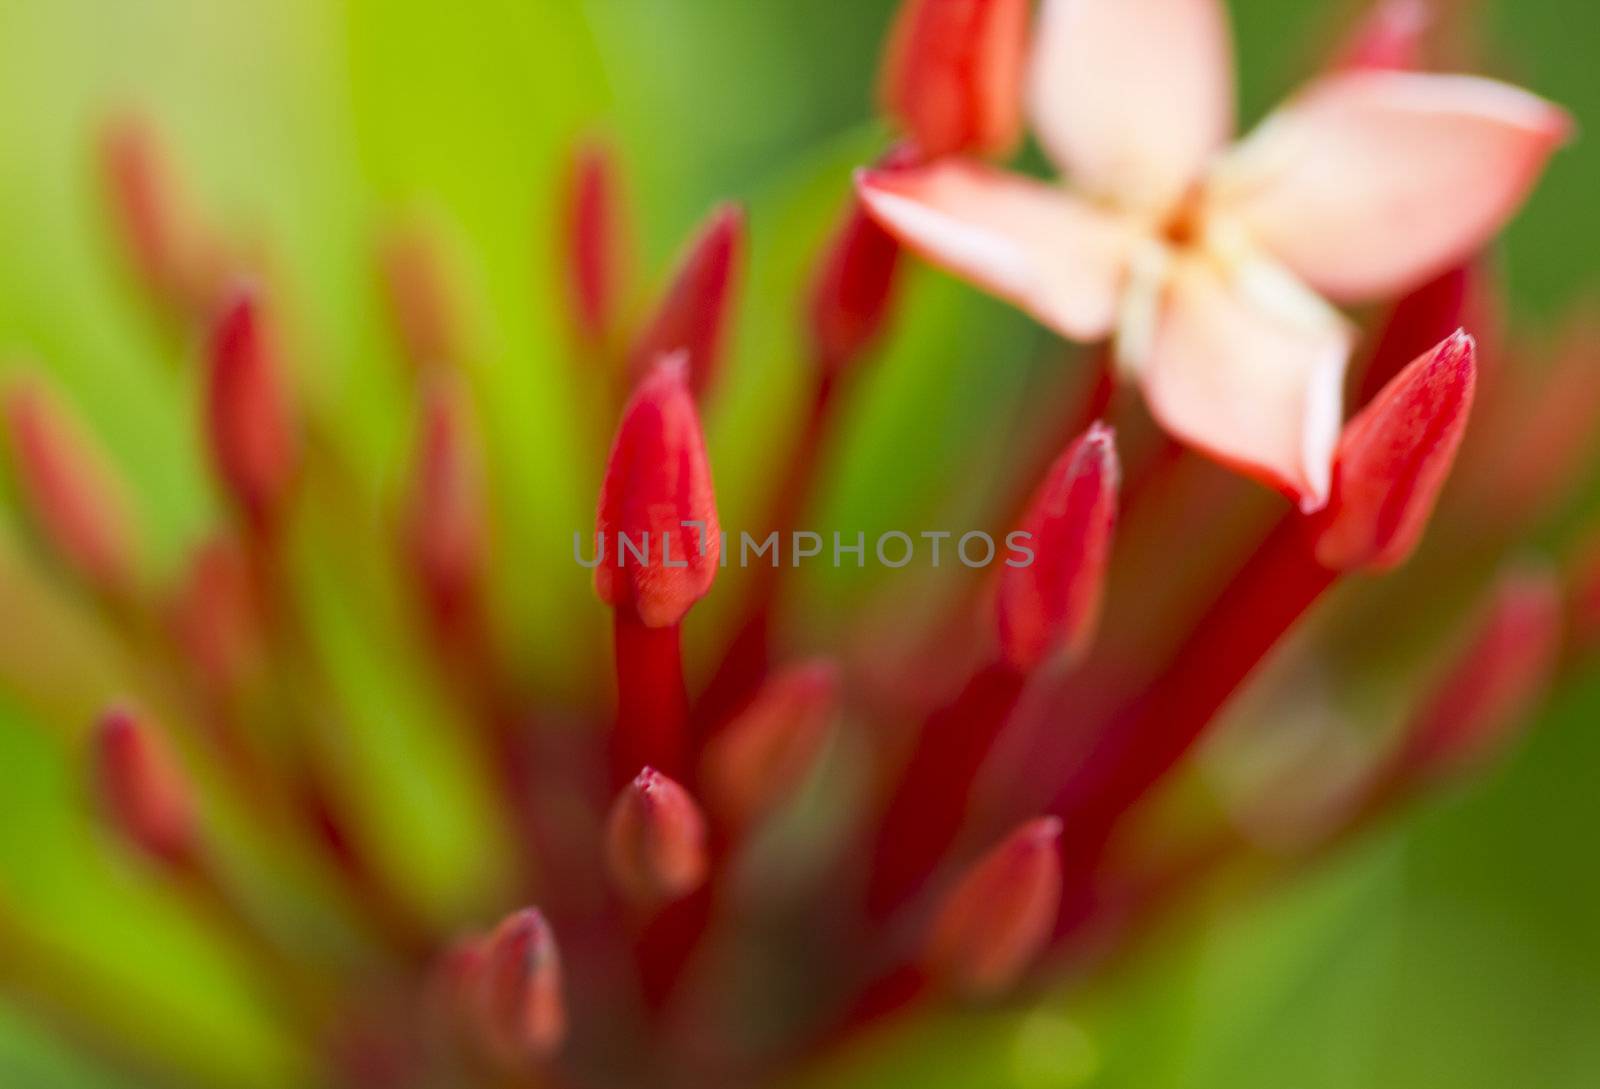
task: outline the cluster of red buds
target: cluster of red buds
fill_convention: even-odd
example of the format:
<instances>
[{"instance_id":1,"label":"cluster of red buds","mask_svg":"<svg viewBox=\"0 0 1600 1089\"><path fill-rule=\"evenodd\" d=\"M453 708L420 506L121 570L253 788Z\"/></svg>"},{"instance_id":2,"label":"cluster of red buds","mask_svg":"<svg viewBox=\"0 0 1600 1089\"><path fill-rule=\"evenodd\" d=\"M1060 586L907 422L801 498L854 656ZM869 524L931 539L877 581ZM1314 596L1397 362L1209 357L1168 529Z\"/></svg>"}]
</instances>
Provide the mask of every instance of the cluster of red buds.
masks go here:
<instances>
[{"instance_id":1,"label":"cluster of red buds","mask_svg":"<svg viewBox=\"0 0 1600 1089\"><path fill-rule=\"evenodd\" d=\"M204 219L146 125L108 129L103 167L113 225L152 315L201 346L196 417L222 497L216 529L175 581L151 577L129 489L37 368L7 378L3 413L17 498L37 541L38 574L92 612L141 680L89 726L86 775L106 826L247 959L266 1002L305 1046L309 1082L384 1089L431 1085L765 1085L933 1003L994 1002L1088 972L1231 863L1290 867L1503 751L1557 673L1600 639L1600 562L1580 551L1569 572L1518 557L1523 539L1571 496L1600 435L1596 339L1579 329L1565 346L1515 345L1499 333L1489 259L1475 254L1397 296L1357 349L1322 502L1289 503L1165 437L1119 387L1111 352L1086 355L1065 398L1042 397L987 505L992 535L1025 534L1032 563L905 570L859 603L845 644L822 646L792 611L790 566L764 562L741 574L712 667L686 673L681 634L726 561L702 416L715 414L752 226L733 204L711 212L642 321L629 320L630 245L622 177L605 144L575 149L555 219L576 357L595 397L619 414L599 493L594 539L680 541L682 551L621 548L541 578L588 579L613 618L613 677L578 704L541 698L509 663L493 571L495 473L473 388L462 287L429 231L408 225L378 242L377 278L414 391L414 459L392 512L392 565L412 601L413 632L454 708L444 729L470 725L511 837L506 896L474 918L437 918L380 862L330 761L348 705L313 629L295 560L306 508L339 500L347 473L329 419L296 384L301 347L272 284ZM793 307L811 357L790 444L779 446L760 531L789 535L813 509L859 379L890 332L915 216L865 205L904 171L956 170L950 157L1007 153L1020 141L1031 13L1026 0L907 0L893 36L882 97L903 138L844 204ZM347 949L331 952L273 921L272 880L240 878L252 856L217 827L221 809L313 867L317 892L356 922ZM1423 28L1415 5L1388 3L1338 56L1345 69L1409 69ZM71 1024L108 1053L138 1063L137 1043ZM1384 710L1361 716L1335 694L1358 683ZM1101 0L1062 0L1053 20L1088 19ZM1247 715L1224 712L1270 658ZM1178 786L1217 803L1171 817Z\"/></svg>"}]
</instances>

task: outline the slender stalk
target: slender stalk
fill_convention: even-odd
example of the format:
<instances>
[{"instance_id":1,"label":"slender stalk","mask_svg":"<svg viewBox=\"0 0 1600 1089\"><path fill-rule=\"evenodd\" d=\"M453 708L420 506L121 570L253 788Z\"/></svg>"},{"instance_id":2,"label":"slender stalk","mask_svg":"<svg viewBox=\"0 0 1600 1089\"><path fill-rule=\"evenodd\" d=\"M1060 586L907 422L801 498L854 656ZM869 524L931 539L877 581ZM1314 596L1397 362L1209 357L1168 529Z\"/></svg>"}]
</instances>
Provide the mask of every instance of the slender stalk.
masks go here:
<instances>
[{"instance_id":1,"label":"slender stalk","mask_svg":"<svg viewBox=\"0 0 1600 1089\"><path fill-rule=\"evenodd\" d=\"M688 725L688 701L682 673L680 623L657 628L646 626L632 609L620 607L614 610L614 640L618 697L616 729L613 734L611 763L613 786L620 789L647 765L681 782L688 782L691 770Z\"/></svg>"}]
</instances>

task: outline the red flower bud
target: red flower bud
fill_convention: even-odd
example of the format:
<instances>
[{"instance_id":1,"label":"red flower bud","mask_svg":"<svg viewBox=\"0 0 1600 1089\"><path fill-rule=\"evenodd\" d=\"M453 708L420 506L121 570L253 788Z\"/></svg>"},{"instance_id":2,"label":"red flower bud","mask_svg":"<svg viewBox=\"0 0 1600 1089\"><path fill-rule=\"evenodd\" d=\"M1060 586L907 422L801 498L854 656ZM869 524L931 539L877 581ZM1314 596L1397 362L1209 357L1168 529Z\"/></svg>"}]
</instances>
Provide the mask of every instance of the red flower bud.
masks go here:
<instances>
[{"instance_id":1,"label":"red flower bud","mask_svg":"<svg viewBox=\"0 0 1600 1089\"><path fill-rule=\"evenodd\" d=\"M1513 730L1541 696L1555 668L1563 627L1562 601L1555 578L1546 571L1514 572L1496 586L1486 613L1463 648L1449 664L1412 725L1401 762L1414 774L1430 779L1460 774L1482 765L1506 744Z\"/></svg>"},{"instance_id":2,"label":"red flower bud","mask_svg":"<svg viewBox=\"0 0 1600 1089\"><path fill-rule=\"evenodd\" d=\"M895 24L885 62L881 90L884 107L925 155L933 157L962 153L996 157L1011 151L1021 135L1022 91L1028 32L1029 0L906 0Z\"/></svg>"},{"instance_id":3,"label":"red flower bud","mask_svg":"<svg viewBox=\"0 0 1600 1089\"><path fill-rule=\"evenodd\" d=\"M298 441L283 381L282 365L255 292L247 288L236 291L228 301L214 329L210 344L207 407L212 458L222 481L257 529L273 522L292 483L298 464Z\"/></svg>"},{"instance_id":4,"label":"red flower bud","mask_svg":"<svg viewBox=\"0 0 1600 1089\"><path fill-rule=\"evenodd\" d=\"M478 973L481 977L481 1033L491 1053L506 1066L519 1067L551 1057L559 1048L566 1036L566 1016L560 959L552 934L542 914L535 908L527 908L509 915L490 935Z\"/></svg>"},{"instance_id":5,"label":"red flower bud","mask_svg":"<svg viewBox=\"0 0 1600 1089\"><path fill-rule=\"evenodd\" d=\"M708 742L701 766L706 795L717 813L734 826L744 826L784 801L813 768L826 740L839 700L839 671L832 662L818 661L793 667L768 680L745 709Z\"/></svg>"},{"instance_id":6,"label":"red flower bud","mask_svg":"<svg viewBox=\"0 0 1600 1089\"><path fill-rule=\"evenodd\" d=\"M618 305L623 295L628 267L628 252L620 171L610 148L598 143L586 143L576 150L570 168L565 197L565 272L572 310L580 337L591 346L605 345L616 327Z\"/></svg>"},{"instance_id":7,"label":"red flower bud","mask_svg":"<svg viewBox=\"0 0 1600 1089\"><path fill-rule=\"evenodd\" d=\"M1475 344L1471 336L1459 331L1409 365L1346 426L1337 453L1332 499L1316 523L1316 557L1330 570L1388 570L1405 561L1417 546L1451 467L1469 416L1476 381Z\"/></svg>"},{"instance_id":8,"label":"red flower bud","mask_svg":"<svg viewBox=\"0 0 1600 1089\"><path fill-rule=\"evenodd\" d=\"M1026 673L1060 650L1075 658L1086 649L1097 623L1116 516L1120 469L1111 428L1096 422L1054 464L1024 518L1020 532L1028 538L1010 537L1030 550L1033 558L1024 566L1012 566L1010 560L1001 573L997 598L998 627L1002 653L1017 670Z\"/></svg>"},{"instance_id":9,"label":"red flower bud","mask_svg":"<svg viewBox=\"0 0 1600 1089\"><path fill-rule=\"evenodd\" d=\"M647 766L620 792L611 809L607 826L607 860L614 883L633 903L646 906L676 900L697 888L705 879L708 868L706 823L698 806L683 786Z\"/></svg>"},{"instance_id":10,"label":"red flower bud","mask_svg":"<svg viewBox=\"0 0 1600 1089\"><path fill-rule=\"evenodd\" d=\"M172 631L187 660L215 695L235 691L260 664L263 650L262 612L248 559L233 540L224 538L206 544L195 554L171 609Z\"/></svg>"},{"instance_id":11,"label":"red flower bud","mask_svg":"<svg viewBox=\"0 0 1600 1089\"><path fill-rule=\"evenodd\" d=\"M1347 70L1410 70L1419 67L1424 36L1432 21L1433 14L1426 0L1377 0L1345 43L1336 60L1334 67Z\"/></svg>"},{"instance_id":12,"label":"red flower bud","mask_svg":"<svg viewBox=\"0 0 1600 1089\"><path fill-rule=\"evenodd\" d=\"M191 859L194 846L195 821L190 786L163 737L129 711L118 708L107 711L98 722L94 737L95 773L107 817L116 831L144 852L169 865L179 865Z\"/></svg>"},{"instance_id":13,"label":"red flower bud","mask_svg":"<svg viewBox=\"0 0 1600 1089\"><path fill-rule=\"evenodd\" d=\"M487 531L481 463L473 441L466 391L459 382L440 374L424 391L418 452L412 479L408 518L405 533L411 561L436 624L448 631L470 611L487 558Z\"/></svg>"},{"instance_id":14,"label":"red flower bud","mask_svg":"<svg viewBox=\"0 0 1600 1089\"><path fill-rule=\"evenodd\" d=\"M724 205L713 212L681 261L674 279L650 322L632 349L630 371L637 382L664 356L681 350L686 353L689 385L696 397L703 397L714 382L733 309L733 286L741 265L746 233L745 213L736 205Z\"/></svg>"},{"instance_id":15,"label":"red flower bud","mask_svg":"<svg viewBox=\"0 0 1600 1089\"><path fill-rule=\"evenodd\" d=\"M845 218L832 237L815 274L809 297L809 330L816 358L825 371L835 371L859 356L880 335L892 304L901 254L899 243L867 214L857 198L852 196Z\"/></svg>"},{"instance_id":16,"label":"red flower bud","mask_svg":"<svg viewBox=\"0 0 1600 1089\"><path fill-rule=\"evenodd\" d=\"M441 259L429 235L416 225L391 232L381 241L378 256L380 278L392 320L408 360L417 369L458 365L463 357L460 316Z\"/></svg>"},{"instance_id":17,"label":"red flower bud","mask_svg":"<svg viewBox=\"0 0 1600 1089\"><path fill-rule=\"evenodd\" d=\"M1047 816L1024 824L972 866L943 901L935 917L926 949L926 961L932 973L958 992L975 999L994 996L1012 987L1047 943L1058 912L1062 888L1062 875L1058 844L1062 829L1059 819Z\"/></svg>"},{"instance_id":18,"label":"red flower bud","mask_svg":"<svg viewBox=\"0 0 1600 1089\"><path fill-rule=\"evenodd\" d=\"M632 609L647 627L666 627L678 623L690 607L709 590L718 566L721 542L713 486L698 415L686 382L685 357L682 353L662 360L637 388L624 411L606 469L597 516L599 562L595 569L595 587L602 600L617 609Z\"/></svg>"},{"instance_id":19,"label":"red flower bud","mask_svg":"<svg viewBox=\"0 0 1600 1089\"><path fill-rule=\"evenodd\" d=\"M135 536L120 482L81 427L43 382L34 376L12 380L5 393L5 411L8 436L22 498L37 529L67 565L97 591L116 594L129 590L134 582L137 553Z\"/></svg>"}]
</instances>

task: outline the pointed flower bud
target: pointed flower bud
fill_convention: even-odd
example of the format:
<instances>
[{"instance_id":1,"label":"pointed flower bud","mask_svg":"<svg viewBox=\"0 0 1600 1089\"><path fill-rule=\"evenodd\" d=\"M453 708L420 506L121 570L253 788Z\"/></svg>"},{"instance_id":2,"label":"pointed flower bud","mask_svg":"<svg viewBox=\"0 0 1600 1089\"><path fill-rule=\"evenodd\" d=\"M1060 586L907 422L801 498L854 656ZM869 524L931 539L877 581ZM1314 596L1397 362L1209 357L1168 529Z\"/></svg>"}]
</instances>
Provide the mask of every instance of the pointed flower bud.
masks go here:
<instances>
[{"instance_id":1,"label":"pointed flower bud","mask_svg":"<svg viewBox=\"0 0 1600 1089\"><path fill-rule=\"evenodd\" d=\"M1419 67L1424 36L1432 21L1433 14L1426 0L1377 0L1341 49L1334 67L1346 70L1411 70Z\"/></svg>"},{"instance_id":2,"label":"pointed flower bud","mask_svg":"<svg viewBox=\"0 0 1600 1089\"><path fill-rule=\"evenodd\" d=\"M488 938L481 966L474 971L481 976L480 1002L482 1034L490 1052L508 1067L520 1067L552 1057L564 1041L567 1025L560 961L554 938L543 915L535 908L525 908L504 919Z\"/></svg>"},{"instance_id":3,"label":"pointed flower bud","mask_svg":"<svg viewBox=\"0 0 1600 1089\"><path fill-rule=\"evenodd\" d=\"M745 246L746 224L743 209L729 203L715 210L690 246L654 316L634 346L631 356L631 372L637 382L665 354L681 351L686 353L689 385L697 399L705 396L715 380L732 315L734 290Z\"/></svg>"},{"instance_id":4,"label":"pointed flower bud","mask_svg":"<svg viewBox=\"0 0 1600 1089\"><path fill-rule=\"evenodd\" d=\"M968 153L992 157L1002 156L1016 145L1021 133L1023 78L1027 48L1029 0L905 0L893 30L882 76L881 95L885 111L893 117L924 154L931 157Z\"/></svg>"},{"instance_id":5,"label":"pointed flower bud","mask_svg":"<svg viewBox=\"0 0 1600 1089\"><path fill-rule=\"evenodd\" d=\"M619 303L623 297L628 268L628 251L620 170L610 147L593 141L577 148L570 167L565 198L565 274L578 335L591 347L608 343L616 326Z\"/></svg>"},{"instance_id":6,"label":"pointed flower bud","mask_svg":"<svg viewBox=\"0 0 1600 1089\"><path fill-rule=\"evenodd\" d=\"M435 242L420 226L414 224L390 232L380 243L378 253L379 274L389 312L407 359L416 370L460 364L463 356L460 315Z\"/></svg>"},{"instance_id":7,"label":"pointed flower bud","mask_svg":"<svg viewBox=\"0 0 1600 1089\"><path fill-rule=\"evenodd\" d=\"M427 385L423 398L420 441L413 476L405 536L412 564L436 623L448 630L470 610L487 557L487 531L481 461L473 440L466 390L459 381L441 374Z\"/></svg>"},{"instance_id":8,"label":"pointed flower bud","mask_svg":"<svg viewBox=\"0 0 1600 1089\"><path fill-rule=\"evenodd\" d=\"M1332 570L1388 570L1405 561L1419 542L1451 467L1468 420L1476 381L1475 342L1460 330L1404 369L1345 429L1338 449L1332 501L1315 523L1317 561Z\"/></svg>"},{"instance_id":9,"label":"pointed flower bud","mask_svg":"<svg viewBox=\"0 0 1600 1089\"><path fill-rule=\"evenodd\" d=\"M686 790L675 781L646 766L619 794L610 810L607 827L607 860L613 881L632 903L648 906L676 900L697 888L705 879L708 868L706 823L698 805Z\"/></svg>"},{"instance_id":10,"label":"pointed flower bud","mask_svg":"<svg viewBox=\"0 0 1600 1089\"><path fill-rule=\"evenodd\" d=\"M706 795L716 812L735 827L745 826L787 799L812 770L821 754L838 707L840 682L838 667L830 661L818 661L795 666L770 679L741 713L710 740L703 757L702 774Z\"/></svg>"},{"instance_id":11,"label":"pointed flower bud","mask_svg":"<svg viewBox=\"0 0 1600 1089\"><path fill-rule=\"evenodd\" d=\"M1031 558L1022 566L1007 565L1001 573L997 597L998 628L1003 657L1020 672L1029 672L1058 651L1075 658L1085 650L1097 624L1116 517L1120 471L1112 428L1096 422L1065 451L1052 467L1023 520L1021 529L1007 539L1031 551Z\"/></svg>"},{"instance_id":12,"label":"pointed flower bud","mask_svg":"<svg viewBox=\"0 0 1600 1089\"><path fill-rule=\"evenodd\" d=\"M1545 570L1515 572L1503 578L1494 591L1486 613L1462 650L1452 660L1413 724L1404 753L1404 766L1427 779L1457 775L1482 765L1507 743L1512 732L1541 696L1555 668L1563 627L1562 600L1555 577Z\"/></svg>"},{"instance_id":13,"label":"pointed flower bud","mask_svg":"<svg viewBox=\"0 0 1600 1089\"><path fill-rule=\"evenodd\" d=\"M597 515L598 562L594 581L600 598L615 608L633 610L646 627L673 626L711 586L720 557L720 534L711 475L698 415L688 387L683 353L662 360L636 389L624 411L605 472Z\"/></svg>"},{"instance_id":14,"label":"pointed flower bud","mask_svg":"<svg viewBox=\"0 0 1600 1089\"><path fill-rule=\"evenodd\" d=\"M94 734L94 770L107 817L116 831L144 852L169 865L178 865L190 858L194 845L195 821L190 786L161 734L126 709L112 708L101 717Z\"/></svg>"},{"instance_id":15,"label":"pointed flower bud","mask_svg":"<svg viewBox=\"0 0 1600 1089\"><path fill-rule=\"evenodd\" d=\"M109 123L102 132L100 146L101 167L109 209L134 271L151 297L173 313L199 314L211 299L222 263L208 232L187 202L155 133L143 119L131 116Z\"/></svg>"},{"instance_id":16,"label":"pointed flower bud","mask_svg":"<svg viewBox=\"0 0 1600 1089\"><path fill-rule=\"evenodd\" d=\"M278 514L298 467L298 441L285 388L282 365L259 299L251 288L240 288L227 300L210 340L207 404L211 457L224 484L256 528L270 524Z\"/></svg>"},{"instance_id":17,"label":"pointed flower bud","mask_svg":"<svg viewBox=\"0 0 1600 1089\"><path fill-rule=\"evenodd\" d=\"M114 594L128 591L134 582L137 554L135 535L120 481L74 417L37 376L22 376L9 383L4 399L6 429L22 499L39 533L74 572L97 591Z\"/></svg>"},{"instance_id":18,"label":"pointed flower bud","mask_svg":"<svg viewBox=\"0 0 1600 1089\"><path fill-rule=\"evenodd\" d=\"M962 878L944 900L935 916L926 949L926 961L932 973L958 992L973 999L999 995L1014 985L1042 950L1052 930L1060 904L1062 877L1058 845L1062 827L1059 818L1045 817L1024 824L982 858Z\"/></svg>"},{"instance_id":19,"label":"pointed flower bud","mask_svg":"<svg viewBox=\"0 0 1600 1089\"><path fill-rule=\"evenodd\" d=\"M815 273L809 297L809 331L816 359L825 372L834 372L858 357L879 337L890 310L897 280L901 251L898 241L868 215L856 197L852 196L844 221L835 231Z\"/></svg>"},{"instance_id":20,"label":"pointed flower bud","mask_svg":"<svg viewBox=\"0 0 1600 1089\"><path fill-rule=\"evenodd\" d=\"M223 538L205 544L193 557L170 612L173 635L191 667L212 692L219 695L233 692L260 666L263 649L262 612L249 561L235 540Z\"/></svg>"}]
</instances>

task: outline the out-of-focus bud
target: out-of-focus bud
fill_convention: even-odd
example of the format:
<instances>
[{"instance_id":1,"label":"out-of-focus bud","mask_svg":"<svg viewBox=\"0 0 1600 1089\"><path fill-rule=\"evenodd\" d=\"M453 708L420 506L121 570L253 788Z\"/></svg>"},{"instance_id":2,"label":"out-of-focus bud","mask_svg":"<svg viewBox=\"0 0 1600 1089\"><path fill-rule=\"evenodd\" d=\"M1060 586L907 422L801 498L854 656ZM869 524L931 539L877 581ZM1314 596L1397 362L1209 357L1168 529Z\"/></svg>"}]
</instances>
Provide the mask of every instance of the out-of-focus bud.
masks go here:
<instances>
[{"instance_id":1,"label":"out-of-focus bud","mask_svg":"<svg viewBox=\"0 0 1600 1089\"><path fill-rule=\"evenodd\" d=\"M508 1067L518 1068L550 1058L559 1049L566 1036L567 1024L559 953L547 922L537 908L525 908L505 918L488 938L480 974L480 1024L483 1040L491 1054Z\"/></svg>"},{"instance_id":2,"label":"out-of-focus bud","mask_svg":"<svg viewBox=\"0 0 1600 1089\"><path fill-rule=\"evenodd\" d=\"M715 209L681 260L672 283L631 352L630 372L636 382L642 380L662 356L681 351L686 355L688 385L696 398L703 398L715 382L732 317L735 285L742 264L746 233L745 213L739 206L728 204Z\"/></svg>"},{"instance_id":3,"label":"out-of-focus bud","mask_svg":"<svg viewBox=\"0 0 1600 1089\"><path fill-rule=\"evenodd\" d=\"M997 158L1013 149L1021 136L1023 80L1028 36L1029 0L906 0L893 30L883 72L881 94L884 107L928 158L963 153Z\"/></svg>"},{"instance_id":4,"label":"out-of-focus bud","mask_svg":"<svg viewBox=\"0 0 1600 1089\"><path fill-rule=\"evenodd\" d=\"M392 230L380 242L377 255L381 283L392 320L409 363L417 370L459 366L463 359L462 324L457 302L435 241L420 225L412 224Z\"/></svg>"},{"instance_id":5,"label":"out-of-focus bud","mask_svg":"<svg viewBox=\"0 0 1600 1089\"><path fill-rule=\"evenodd\" d=\"M1338 52L1334 67L1347 70L1410 70L1420 67L1423 39L1433 20L1433 14L1426 0L1377 0Z\"/></svg>"},{"instance_id":6,"label":"out-of-focus bud","mask_svg":"<svg viewBox=\"0 0 1600 1089\"><path fill-rule=\"evenodd\" d=\"M174 315L200 316L213 300L223 266L220 250L189 203L153 130L141 117L123 117L106 124L100 136L100 161L107 202L122 244L143 287L158 305Z\"/></svg>"},{"instance_id":7,"label":"out-of-focus bud","mask_svg":"<svg viewBox=\"0 0 1600 1089\"><path fill-rule=\"evenodd\" d=\"M250 565L237 542L228 537L206 543L194 556L172 604L171 619L173 634L186 659L213 694L221 695L235 691L260 667L263 650L262 612Z\"/></svg>"},{"instance_id":8,"label":"out-of-focus bud","mask_svg":"<svg viewBox=\"0 0 1600 1089\"><path fill-rule=\"evenodd\" d=\"M675 781L646 766L619 794L610 810L607 827L607 862L614 883L633 904L651 906L681 898L704 882L708 869L706 823L698 805L686 790Z\"/></svg>"},{"instance_id":9,"label":"out-of-focus bud","mask_svg":"<svg viewBox=\"0 0 1600 1089\"><path fill-rule=\"evenodd\" d=\"M1116 518L1120 470L1112 428L1096 422L1061 455L1049 472L1017 532L1008 536L1007 543L1029 551L1029 560L1008 560L1001 574L996 602L1001 650L1007 661L1020 672L1028 672L1057 652L1076 658L1086 649L1097 623Z\"/></svg>"},{"instance_id":10,"label":"out-of-focus bud","mask_svg":"<svg viewBox=\"0 0 1600 1089\"><path fill-rule=\"evenodd\" d=\"M466 391L455 377L440 374L424 390L419 441L404 532L410 559L435 625L442 632L451 631L472 612L487 557L487 525L481 459L475 446Z\"/></svg>"},{"instance_id":11,"label":"out-of-focus bud","mask_svg":"<svg viewBox=\"0 0 1600 1089\"><path fill-rule=\"evenodd\" d=\"M1355 405L1367 405L1405 366L1467 324L1470 297L1480 274L1476 267L1469 264L1450 269L1399 299L1386 319L1371 358L1362 374Z\"/></svg>"},{"instance_id":12,"label":"out-of-focus bud","mask_svg":"<svg viewBox=\"0 0 1600 1089\"><path fill-rule=\"evenodd\" d=\"M243 286L231 294L216 324L209 344L207 405L209 438L214 466L226 488L257 530L273 525L296 475L299 457L298 437L284 385L282 361L255 290Z\"/></svg>"},{"instance_id":13,"label":"out-of-focus bud","mask_svg":"<svg viewBox=\"0 0 1600 1089\"><path fill-rule=\"evenodd\" d=\"M833 662L819 661L798 665L776 675L759 690L750 704L708 742L702 762L702 778L707 798L717 814L736 828L745 826L782 803L810 773L821 753L839 701L839 670Z\"/></svg>"},{"instance_id":14,"label":"out-of-focus bud","mask_svg":"<svg viewBox=\"0 0 1600 1089\"><path fill-rule=\"evenodd\" d=\"M1591 651L1600 646L1600 535L1592 533L1585 545L1578 553L1570 574L1569 606L1572 637L1578 649Z\"/></svg>"},{"instance_id":15,"label":"out-of-focus bud","mask_svg":"<svg viewBox=\"0 0 1600 1089\"><path fill-rule=\"evenodd\" d=\"M925 957L930 972L961 995L980 999L998 995L1014 985L1038 955L1049 938L1060 904L1062 877L1058 843L1062 829L1059 819L1047 816L1024 824L982 858L964 876L939 907L930 932Z\"/></svg>"},{"instance_id":16,"label":"out-of-focus bud","mask_svg":"<svg viewBox=\"0 0 1600 1089\"><path fill-rule=\"evenodd\" d=\"M662 360L637 388L624 411L608 462L598 506L595 583L600 599L617 609L632 609L645 626L659 628L677 624L690 607L709 590L718 568L721 541L711 474L698 414L687 383L685 356L681 352Z\"/></svg>"},{"instance_id":17,"label":"out-of-focus bud","mask_svg":"<svg viewBox=\"0 0 1600 1089\"><path fill-rule=\"evenodd\" d=\"M845 217L832 236L813 277L808 304L808 330L816 359L825 373L833 373L857 359L880 335L892 306L901 254L899 243L864 211L858 198L852 195Z\"/></svg>"},{"instance_id":18,"label":"out-of-focus bud","mask_svg":"<svg viewBox=\"0 0 1600 1089\"><path fill-rule=\"evenodd\" d=\"M1469 417L1476 380L1474 340L1459 331L1413 362L1346 426L1337 452L1332 500L1314 525L1317 561L1332 570L1388 570L1405 561L1419 543L1451 467Z\"/></svg>"},{"instance_id":19,"label":"out-of-focus bud","mask_svg":"<svg viewBox=\"0 0 1600 1089\"><path fill-rule=\"evenodd\" d=\"M1409 731L1401 762L1411 775L1427 779L1453 777L1475 769L1497 754L1543 693L1557 662L1563 623L1562 597L1555 577L1545 570L1515 572L1502 579L1492 594L1486 614L1424 702Z\"/></svg>"},{"instance_id":20,"label":"out-of-focus bud","mask_svg":"<svg viewBox=\"0 0 1600 1089\"><path fill-rule=\"evenodd\" d=\"M616 327L619 305L624 296L630 258L620 170L612 150L602 143L588 142L576 147L569 170L564 202L565 276L577 332L584 343L593 348L609 344Z\"/></svg>"},{"instance_id":21,"label":"out-of-focus bud","mask_svg":"<svg viewBox=\"0 0 1600 1089\"><path fill-rule=\"evenodd\" d=\"M20 376L9 382L3 396L7 434L23 501L35 526L66 565L97 591L117 596L129 590L135 581L137 555L136 538L121 483L76 420L38 376Z\"/></svg>"},{"instance_id":22,"label":"out-of-focus bud","mask_svg":"<svg viewBox=\"0 0 1600 1089\"><path fill-rule=\"evenodd\" d=\"M170 866L179 866L193 859L195 822L190 786L161 734L126 709L112 708L101 717L94 734L94 771L108 820L117 833L150 856Z\"/></svg>"}]
</instances>

